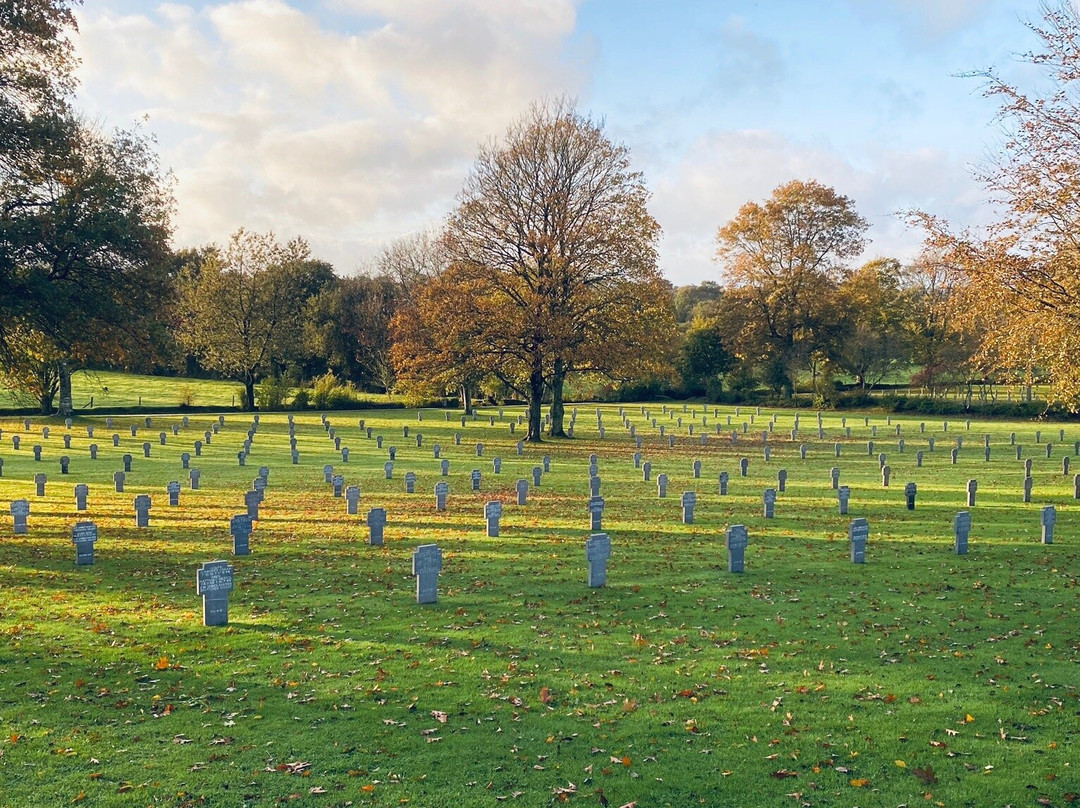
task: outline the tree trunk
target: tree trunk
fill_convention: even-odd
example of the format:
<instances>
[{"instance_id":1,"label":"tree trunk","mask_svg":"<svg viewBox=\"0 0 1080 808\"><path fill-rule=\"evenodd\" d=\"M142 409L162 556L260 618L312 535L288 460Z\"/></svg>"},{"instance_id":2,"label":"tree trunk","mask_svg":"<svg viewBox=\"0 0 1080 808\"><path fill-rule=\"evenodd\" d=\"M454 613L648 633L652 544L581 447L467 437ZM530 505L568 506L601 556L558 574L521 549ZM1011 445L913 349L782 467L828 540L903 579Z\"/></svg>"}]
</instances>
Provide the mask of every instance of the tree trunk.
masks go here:
<instances>
[{"instance_id":1,"label":"tree trunk","mask_svg":"<svg viewBox=\"0 0 1080 808\"><path fill-rule=\"evenodd\" d=\"M529 402L528 435L526 439L530 442L542 442L542 423L541 412L544 389L544 383L542 369L535 366L530 376L529 387Z\"/></svg>"},{"instance_id":2,"label":"tree trunk","mask_svg":"<svg viewBox=\"0 0 1080 808\"><path fill-rule=\"evenodd\" d=\"M552 383L552 402L550 411L551 419L551 426L549 432L550 437L566 438L563 425L564 417L564 408L563 395L566 372L565 363L560 359L555 359Z\"/></svg>"},{"instance_id":3,"label":"tree trunk","mask_svg":"<svg viewBox=\"0 0 1080 808\"><path fill-rule=\"evenodd\" d=\"M472 409L471 392L467 384L462 384L459 389L459 398L462 408L465 412L467 416Z\"/></svg>"},{"instance_id":4,"label":"tree trunk","mask_svg":"<svg viewBox=\"0 0 1080 808\"><path fill-rule=\"evenodd\" d=\"M255 411L256 407L255 402L255 379L253 374L247 374L244 380L246 401L244 403L246 411Z\"/></svg>"},{"instance_id":5,"label":"tree trunk","mask_svg":"<svg viewBox=\"0 0 1080 808\"><path fill-rule=\"evenodd\" d=\"M66 418L71 416L73 411L71 381L71 373L67 361L62 360L58 363L59 385L59 415Z\"/></svg>"}]
</instances>

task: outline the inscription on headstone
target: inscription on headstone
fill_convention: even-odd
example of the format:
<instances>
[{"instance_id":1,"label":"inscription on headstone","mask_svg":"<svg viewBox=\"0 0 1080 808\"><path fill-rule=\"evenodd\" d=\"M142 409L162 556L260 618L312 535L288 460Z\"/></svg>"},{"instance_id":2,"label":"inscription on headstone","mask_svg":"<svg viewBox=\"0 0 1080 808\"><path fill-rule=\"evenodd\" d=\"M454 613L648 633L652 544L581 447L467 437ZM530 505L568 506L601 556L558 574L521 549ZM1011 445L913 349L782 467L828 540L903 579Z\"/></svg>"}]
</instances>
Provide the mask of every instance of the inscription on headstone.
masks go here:
<instances>
[{"instance_id":1,"label":"inscription on headstone","mask_svg":"<svg viewBox=\"0 0 1080 808\"><path fill-rule=\"evenodd\" d=\"M370 509L367 516L367 525L369 529L369 546L382 546L384 542L384 529L387 522L387 514L384 508L379 507Z\"/></svg>"},{"instance_id":2,"label":"inscription on headstone","mask_svg":"<svg viewBox=\"0 0 1080 808\"><path fill-rule=\"evenodd\" d=\"M250 555L250 536L252 532L252 519L247 513L234 515L230 521L230 533L233 539L233 555Z\"/></svg>"},{"instance_id":3,"label":"inscription on headstone","mask_svg":"<svg viewBox=\"0 0 1080 808\"><path fill-rule=\"evenodd\" d=\"M611 548L610 537L604 533L591 534L585 543L586 559L589 563L589 570L588 585L592 588L605 586L607 575L607 562L611 555Z\"/></svg>"},{"instance_id":4,"label":"inscription on headstone","mask_svg":"<svg viewBox=\"0 0 1080 808\"><path fill-rule=\"evenodd\" d=\"M971 517L970 512L958 512L954 518L954 547L956 555L965 555L968 551L968 542L971 525Z\"/></svg>"},{"instance_id":5,"label":"inscription on headstone","mask_svg":"<svg viewBox=\"0 0 1080 808\"><path fill-rule=\"evenodd\" d=\"M745 551L748 545L748 534L745 525L732 525L727 532L725 541L728 552L728 572L733 573L743 573L745 568Z\"/></svg>"},{"instance_id":6,"label":"inscription on headstone","mask_svg":"<svg viewBox=\"0 0 1080 808\"><path fill-rule=\"evenodd\" d=\"M201 565L197 573L197 594L203 597L203 626L228 625L228 593L234 589L234 569L227 561L213 561Z\"/></svg>"},{"instance_id":7,"label":"inscription on headstone","mask_svg":"<svg viewBox=\"0 0 1080 808\"><path fill-rule=\"evenodd\" d=\"M72 541L76 549L76 566L93 565L95 561L94 546L98 538L98 531L96 526L93 522L81 521L75 524L72 529Z\"/></svg>"},{"instance_id":8,"label":"inscription on headstone","mask_svg":"<svg viewBox=\"0 0 1080 808\"><path fill-rule=\"evenodd\" d=\"M866 546L869 534L869 526L868 521L864 518L858 518L851 521L849 528L850 556L851 563L864 564L866 559Z\"/></svg>"},{"instance_id":9,"label":"inscription on headstone","mask_svg":"<svg viewBox=\"0 0 1080 808\"><path fill-rule=\"evenodd\" d=\"M442 553L440 548L434 544L420 545L413 553L413 574L416 578L416 599L418 604L437 603L438 576L442 569Z\"/></svg>"},{"instance_id":10,"label":"inscription on headstone","mask_svg":"<svg viewBox=\"0 0 1080 808\"><path fill-rule=\"evenodd\" d=\"M1053 540L1054 527L1056 523L1056 509L1053 505L1042 508L1041 519L1042 531L1041 540L1043 544L1052 544Z\"/></svg>"}]
</instances>

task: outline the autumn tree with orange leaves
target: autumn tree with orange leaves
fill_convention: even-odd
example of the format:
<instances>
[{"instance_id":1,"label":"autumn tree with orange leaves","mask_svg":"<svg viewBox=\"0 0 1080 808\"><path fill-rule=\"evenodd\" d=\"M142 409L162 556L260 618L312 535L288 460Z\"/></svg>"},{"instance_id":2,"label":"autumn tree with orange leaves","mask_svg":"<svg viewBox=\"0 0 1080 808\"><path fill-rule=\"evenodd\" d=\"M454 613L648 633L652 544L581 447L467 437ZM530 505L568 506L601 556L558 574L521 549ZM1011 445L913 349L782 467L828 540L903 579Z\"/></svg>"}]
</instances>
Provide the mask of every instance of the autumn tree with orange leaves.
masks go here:
<instances>
[{"instance_id":1,"label":"autumn tree with orange leaves","mask_svg":"<svg viewBox=\"0 0 1080 808\"><path fill-rule=\"evenodd\" d=\"M563 384L571 373L601 373L617 379L637 378L666 364L667 343L673 328L670 289L656 268L656 245L661 229L645 208L649 194L642 175L631 169L628 149L607 139L601 124L579 113L571 100L561 99L535 104L528 113L509 127L502 140L483 145L446 227L445 242L450 267L419 291L412 324L398 321L400 340L395 353L399 376L423 376L457 384L477 374L491 374L529 401L528 441L542 440L541 405L546 393L551 394L551 436L563 436Z\"/></svg>"}]
</instances>

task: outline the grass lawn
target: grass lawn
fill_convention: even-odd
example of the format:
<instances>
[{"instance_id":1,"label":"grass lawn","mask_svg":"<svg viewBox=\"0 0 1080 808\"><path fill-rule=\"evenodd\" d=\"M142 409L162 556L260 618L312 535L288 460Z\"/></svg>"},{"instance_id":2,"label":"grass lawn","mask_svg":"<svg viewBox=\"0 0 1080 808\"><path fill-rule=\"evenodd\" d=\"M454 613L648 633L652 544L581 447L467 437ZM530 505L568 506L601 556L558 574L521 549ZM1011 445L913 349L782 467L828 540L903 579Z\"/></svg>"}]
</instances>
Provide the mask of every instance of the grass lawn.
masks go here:
<instances>
[{"instance_id":1,"label":"grass lawn","mask_svg":"<svg viewBox=\"0 0 1080 808\"><path fill-rule=\"evenodd\" d=\"M579 405L574 439L516 449L508 427L520 410L484 409L464 426L436 411L334 412L328 418L351 454L345 464L314 413L295 416L299 465L290 464L286 416L263 415L245 467L236 460L251 417L234 412L191 465L202 470L200 491L189 490L180 459L215 421L200 413L174 438L178 416L143 417L77 418L69 433L56 419L0 419L0 592L0 805L337 806L729 806L1070 805L1080 792L1078 509L1061 459L1073 456L1080 427L1036 424L911 418L826 414L820 441L815 414L803 411L796 440L790 440L795 412L778 410L767 463L760 438L773 410L729 407L668 414L648 405L665 438L637 406L625 405L655 479L645 483L617 406L601 407L607 437L599 439L594 407ZM588 536L589 453L596 453L613 551L606 588L589 589L583 541ZM225 558L236 566L228 627L204 628L194 582L199 564ZM262 464L271 469L250 556L233 557L228 525ZM417 545L434 542L444 551L437 604L417 606L410 559ZM951 528L971 477L979 480L968 556L954 554ZM92 518L100 533L94 566L75 567L71 527ZM728 574L724 533L734 523L749 529L745 574ZM325 463L361 489L360 514L352 517L322 478ZM866 565L850 564L847 531L855 516L871 522ZM369 547L364 516L372 506L387 509L386 544ZM513 490L548 453L552 470L518 507ZM449 509L437 513L432 488L442 479L433 444L449 459ZM772 520L762 517L762 493L784 468L789 476ZM836 465L851 492L850 514L840 517L828 472ZM1012 433L1033 465L1034 501L1022 503L1023 466L1010 442ZM29 534L13 535L9 502L30 500ZM501 537L484 536L483 505L502 501ZM1058 506L1054 544L1040 544L1040 508ZM131 502L138 493L153 496L149 528L136 528ZM681 523L680 493L697 492L695 524ZM112 489L124 452L134 455L124 494ZM77 513L72 488L89 484L89 510ZM892 485L882 488L877 453L887 453ZM183 482L179 507L168 506L168 481ZM917 508L905 509L904 483L918 484ZM390 445L398 448L392 481L382 471ZM658 498L655 474L670 478L667 498ZM36 497L33 477L47 473L46 496ZM719 472L731 474L727 497L718 494ZM417 474L416 494L405 494L406 471ZM471 470L482 470L480 492L470 491ZM62 454L71 456L70 474L59 474ZM983 434L990 434L991 460L983 459Z\"/></svg>"},{"instance_id":2,"label":"grass lawn","mask_svg":"<svg viewBox=\"0 0 1080 808\"><path fill-rule=\"evenodd\" d=\"M152 376L109 371L78 371L72 375L72 396L76 410L142 407L149 408L174 408L182 405L189 394L191 399L188 403L197 407L216 407L229 408L238 406L243 388L239 382L189 378ZM9 391L0 390L0 407L6 408L29 405L13 398ZM387 396L364 393L364 400L385 401ZM33 401L29 406L37 406Z\"/></svg>"}]
</instances>

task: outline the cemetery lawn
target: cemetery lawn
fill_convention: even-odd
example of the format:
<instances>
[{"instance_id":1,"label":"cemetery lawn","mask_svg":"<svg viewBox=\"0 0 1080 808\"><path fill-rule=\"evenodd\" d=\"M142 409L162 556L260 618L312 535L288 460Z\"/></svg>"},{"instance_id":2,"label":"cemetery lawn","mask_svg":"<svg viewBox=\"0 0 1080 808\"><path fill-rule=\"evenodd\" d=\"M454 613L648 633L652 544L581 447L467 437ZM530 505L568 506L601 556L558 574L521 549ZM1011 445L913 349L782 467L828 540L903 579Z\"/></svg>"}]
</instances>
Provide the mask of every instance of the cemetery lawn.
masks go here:
<instances>
[{"instance_id":1,"label":"cemetery lawn","mask_svg":"<svg viewBox=\"0 0 1080 808\"><path fill-rule=\"evenodd\" d=\"M328 413L351 458L344 464L315 413L296 414L299 465L291 465L285 414L264 414L244 468L236 460L251 417L234 412L191 465L202 470L200 490L190 491L180 458L215 420L201 412L174 438L179 416L131 417L75 419L69 451L58 419L0 419L0 805L325 806L854 806L1066 806L1080 800L1080 614L1078 511L1074 490L1076 424L1022 423L939 420L849 414L825 414L821 441L814 412L802 411L798 438L790 440L794 411L779 411L766 463L760 437L774 411L708 407L705 427L679 406L673 418L647 407L678 443L672 449L635 405L625 405L654 477L644 483L616 406L602 406L606 438L599 440L594 406L579 405L574 439L527 445L519 458L508 425L520 410L485 408L464 427L435 410ZM612 550L606 588L586 585L590 453L597 454ZM218 558L236 567L228 627L204 628L195 570ZM262 465L270 466L269 483L248 556L234 557L228 526ZM416 605L411 552L428 542L444 551L437 604ZM70 528L82 518L98 525L95 565L76 568ZM361 489L360 515L350 516L322 479L325 463ZM745 574L728 574L724 534L733 523L749 529ZM858 516L871 523L866 565L849 563L848 524ZM372 506L387 509L386 545L369 547L364 517ZM436 513L433 487L441 479L434 443L450 461L448 511ZM773 520L762 518L762 494L782 468L789 474ZM968 556L953 553L953 517L963 509L973 516ZM513 489L550 454L552 470L518 507ZM1022 503L1023 466L1010 443L1011 432L1033 463L1033 502ZM500 539L484 535L483 505L494 499L504 504ZM20 497L30 501L29 534L13 535L9 504ZM829 474L834 465L851 491L849 516L839 516ZM1040 512L1049 503L1058 507L1054 544L1040 544ZM137 530L131 502L138 493L153 496L149 527ZM695 524L681 524L681 492L697 491ZM112 489L124 452L134 455L124 494ZM89 485L89 510L77 513L72 488ZM886 452L893 480L883 489L877 452ZM916 510L905 508L904 483L918 483ZM382 473L389 445L398 449L392 481ZM978 478L977 505L965 509L966 482ZM168 481L182 481L179 507L168 506ZM382 450L357 426L360 418L385 440ZM34 474L48 474L46 496L35 497ZM656 496L659 472L671 479L666 499ZM404 493L406 471L417 473L416 494ZM729 494L717 494L719 472L730 473ZM483 471L479 493L469 490L472 469ZM948 455L957 437L964 440L955 466ZM991 434L991 461L983 459L983 434ZM740 457L750 458L748 477L738 475Z\"/></svg>"}]
</instances>

